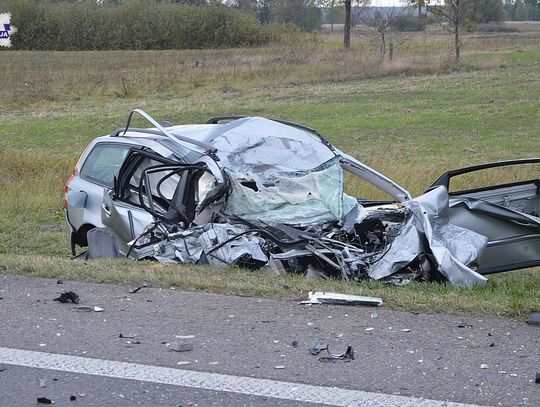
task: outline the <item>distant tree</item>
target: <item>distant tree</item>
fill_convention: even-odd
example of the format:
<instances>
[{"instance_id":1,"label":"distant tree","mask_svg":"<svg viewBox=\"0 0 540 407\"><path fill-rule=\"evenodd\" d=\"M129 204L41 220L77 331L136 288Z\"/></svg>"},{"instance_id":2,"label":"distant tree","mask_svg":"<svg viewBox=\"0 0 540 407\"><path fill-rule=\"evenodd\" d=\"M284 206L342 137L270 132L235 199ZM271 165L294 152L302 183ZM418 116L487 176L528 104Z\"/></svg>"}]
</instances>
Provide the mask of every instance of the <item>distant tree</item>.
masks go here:
<instances>
[{"instance_id":1,"label":"distant tree","mask_svg":"<svg viewBox=\"0 0 540 407\"><path fill-rule=\"evenodd\" d=\"M352 2L360 6L368 6L371 4L371 0L343 0L345 11L344 34L344 39L343 44L346 49L350 48L351 21L351 16Z\"/></svg>"},{"instance_id":2,"label":"distant tree","mask_svg":"<svg viewBox=\"0 0 540 407\"><path fill-rule=\"evenodd\" d=\"M371 28L371 35L377 44L379 51L379 59L384 60L386 53L387 35L391 28L392 23L407 10L405 7L397 7L393 6L391 7L387 7L376 9L374 12L368 8L364 8L367 12L360 16L361 21L367 26Z\"/></svg>"},{"instance_id":3,"label":"distant tree","mask_svg":"<svg viewBox=\"0 0 540 407\"><path fill-rule=\"evenodd\" d=\"M409 6L413 7L417 9L417 15L418 19L421 19L423 15L422 14L423 7L425 9L427 1L425 0L409 0Z\"/></svg>"},{"instance_id":4,"label":"distant tree","mask_svg":"<svg viewBox=\"0 0 540 407\"><path fill-rule=\"evenodd\" d=\"M331 31L333 31L335 23L342 23L344 20L344 10L340 3L342 3L338 0L320 0L316 3L320 6L324 7L325 12L323 18L323 22L326 24L330 24L331 28Z\"/></svg>"},{"instance_id":5,"label":"distant tree","mask_svg":"<svg viewBox=\"0 0 540 407\"><path fill-rule=\"evenodd\" d=\"M502 0L468 0L470 1L465 1L464 14L465 19L478 23L500 22L505 20L506 14Z\"/></svg>"},{"instance_id":6,"label":"distant tree","mask_svg":"<svg viewBox=\"0 0 540 407\"><path fill-rule=\"evenodd\" d=\"M505 0L504 7L507 14L507 18L511 20L516 20L521 21L525 20L536 21L540 20L540 0Z\"/></svg>"},{"instance_id":7,"label":"distant tree","mask_svg":"<svg viewBox=\"0 0 540 407\"><path fill-rule=\"evenodd\" d=\"M321 12L313 0L273 0L271 4L272 21L282 23L290 23L294 24L304 31L313 31L321 28Z\"/></svg>"},{"instance_id":8,"label":"distant tree","mask_svg":"<svg viewBox=\"0 0 540 407\"><path fill-rule=\"evenodd\" d=\"M258 0L257 3L257 16L261 24L270 24L272 17L271 8L272 0Z\"/></svg>"},{"instance_id":9,"label":"distant tree","mask_svg":"<svg viewBox=\"0 0 540 407\"><path fill-rule=\"evenodd\" d=\"M425 0L427 12L431 15L429 17L453 34L454 38L455 57L456 61L459 61L461 52L461 31L465 22L464 12L467 1L465 0L444 0L443 4L438 4L439 2L432 0Z\"/></svg>"},{"instance_id":10,"label":"distant tree","mask_svg":"<svg viewBox=\"0 0 540 407\"><path fill-rule=\"evenodd\" d=\"M258 3L257 0L234 0L230 5L232 8L241 11L245 12L249 14L257 14L258 7Z\"/></svg>"}]
</instances>

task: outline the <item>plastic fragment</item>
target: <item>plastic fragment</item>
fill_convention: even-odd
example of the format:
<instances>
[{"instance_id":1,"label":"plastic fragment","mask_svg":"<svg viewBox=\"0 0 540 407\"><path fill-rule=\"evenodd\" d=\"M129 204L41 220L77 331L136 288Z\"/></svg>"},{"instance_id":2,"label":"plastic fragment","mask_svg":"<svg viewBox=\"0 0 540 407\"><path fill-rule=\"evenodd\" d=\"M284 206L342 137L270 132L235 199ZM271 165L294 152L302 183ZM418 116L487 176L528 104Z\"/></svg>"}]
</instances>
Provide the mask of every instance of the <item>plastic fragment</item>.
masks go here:
<instances>
[{"instance_id":1,"label":"plastic fragment","mask_svg":"<svg viewBox=\"0 0 540 407\"><path fill-rule=\"evenodd\" d=\"M124 334L120 333L119 336L119 338L135 338L136 336L136 334Z\"/></svg>"},{"instance_id":2,"label":"plastic fragment","mask_svg":"<svg viewBox=\"0 0 540 407\"><path fill-rule=\"evenodd\" d=\"M379 306L383 304L382 298L376 297L372 297L352 295L338 293L326 292L315 292L311 291L309 294L309 299L305 301L300 302L300 304L323 304L346 305L358 305Z\"/></svg>"},{"instance_id":3,"label":"plastic fragment","mask_svg":"<svg viewBox=\"0 0 540 407\"><path fill-rule=\"evenodd\" d=\"M533 325L540 326L540 312L533 312L529 314L527 323L530 325Z\"/></svg>"},{"instance_id":4,"label":"plastic fragment","mask_svg":"<svg viewBox=\"0 0 540 407\"><path fill-rule=\"evenodd\" d=\"M176 339L169 344L169 348L174 351L179 352L191 351L193 348L193 342L195 337L194 335L190 335L182 336L176 335L175 337Z\"/></svg>"},{"instance_id":5,"label":"plastic fragment","mask_svg":"<svg viewBox=\"0 0 540 407\"><path fill-rule=\"evenodd\" d=\"M145 288L149 286L148 283L144 282L141 285L135 288L130 288L128 289L128 293L135 293L139 291L140 289Z\"/></svg>"},{"instance_id":6,"label":"plastic fragment","mask_svg":"<svg viewBox=\"0 0 540 407\"><path fill-rule=\"evenodd\" d=\"M171 341L169 348L174 351L178 352L191 351L193 347L192 344L182 343L180 343L176 341L172 342Z\"/></svg>"},{"instance_id":7,"label":"plastic fragment","mask_svg":"<svg viewBox=\"0 0 540 407\"><path fill-rule=\"evenodd\" d=\"M317 342L313 347L309 349L310 353L313 355L318 355L321 351L326 349L328 348L328 344L325 342Z\"/></svg>"}]
</instances>

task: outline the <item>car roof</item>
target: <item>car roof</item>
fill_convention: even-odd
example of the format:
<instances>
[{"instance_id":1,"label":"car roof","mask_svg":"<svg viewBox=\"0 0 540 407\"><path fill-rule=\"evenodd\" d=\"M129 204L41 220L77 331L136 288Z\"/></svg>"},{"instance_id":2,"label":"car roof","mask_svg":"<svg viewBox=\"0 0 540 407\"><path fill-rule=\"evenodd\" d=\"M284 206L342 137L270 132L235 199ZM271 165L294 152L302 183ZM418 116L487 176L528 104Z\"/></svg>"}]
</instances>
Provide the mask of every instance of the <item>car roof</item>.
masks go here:
<instances>
[{"instance_id":1,"label":"car roof","mask_svg":"<svg viewBox=\"0 0 540 407\"><path fill-rule=\"evenodd\" d=\"M175 155L188 162L193 162L205 154L205 150L199 146L193 145L185 139L190 139L202 144L206 144L211 147L224 136L245 139L251 136L264 137L278 136L294 139L301 139L320 144L320 148L328 148L330 143L325 143L321 136L316 133L308 131L303 128L295 127L301 125L259 117L241 117L225 123L215 123L199 124L177 125L165 127L166 131L172 135L174 139L164 135L157 127L140 129L141 128L118 129L110 135L95 139L133 144L148 147L165 156ZM163 149L158 146L164 147L167 151L157 151Z\"/></svg>"}]
</instances>

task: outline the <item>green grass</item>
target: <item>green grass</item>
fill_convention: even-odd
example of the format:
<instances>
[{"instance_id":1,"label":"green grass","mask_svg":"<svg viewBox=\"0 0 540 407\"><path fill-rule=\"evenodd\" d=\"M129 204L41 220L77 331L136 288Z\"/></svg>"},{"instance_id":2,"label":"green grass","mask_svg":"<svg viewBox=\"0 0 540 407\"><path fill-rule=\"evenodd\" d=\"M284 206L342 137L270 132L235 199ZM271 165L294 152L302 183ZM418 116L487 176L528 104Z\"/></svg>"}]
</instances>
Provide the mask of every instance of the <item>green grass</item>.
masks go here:
<instances>
[{"instance_id":1,"label":"green grass","mask_svg":"<svg viewBox=\"0 0 540 407\"><path fill-rule=\"evenodd\" d=\"M79 278L94 281L136 282L141 278L165 286L171 284L188 289L295 299L311 288L380 295L391 308L518 316L540 306L540 275L536 269L491 276L489 286L465 289L435 284L413 284L406 287L387 287L377 283L347 285L341 282L309 282L297 277L279 277L228 269L221 270L186 266L164 266L130 262L73 263L69 261L68 238L62 214L63 185L81 152L90 140L124 125L129 111L139 106L157 118L180 123L205 122L210 115L243 114L283 117L318 129L336 145L403 185L415 195L422 193L442 172L461 166L495 160L536 156L540 151L540 99L540 26L537 31L513 34L500 39L497 34L466 37L463 65L455 65L448 59L450 38L444 35L411 37L402 44L395 60L381 65L374 56L372 45L354 39L352 52L339 51L337 35L319 36L318 41L286 46L240 50L51 53L3 51L0 55L0 96L3 101L0 125L0 270L61 278ZM347 188L354 193L369 194L373 191L354 184ZM500 177L500 173L489 176L488 181Z\"/></svg>"}]
</instances>

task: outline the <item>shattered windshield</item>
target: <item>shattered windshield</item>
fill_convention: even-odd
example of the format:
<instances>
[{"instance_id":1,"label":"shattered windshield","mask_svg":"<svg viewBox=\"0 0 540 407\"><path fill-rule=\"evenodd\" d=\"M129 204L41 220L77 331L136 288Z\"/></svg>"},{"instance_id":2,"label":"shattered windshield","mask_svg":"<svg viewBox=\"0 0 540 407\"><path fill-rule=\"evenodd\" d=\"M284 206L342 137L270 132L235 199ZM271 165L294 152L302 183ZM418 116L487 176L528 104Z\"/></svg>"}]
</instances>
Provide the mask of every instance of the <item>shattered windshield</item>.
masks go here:
<instances>
[{"instance_id":1,"label":"shattered windshield","mask_svg":"<svg viewBox=\"0 0 540 407\"><path fill-rule=\"evenodd\" d=\"M342 219L344 215L357 206L356 200L344 193L343 172L338 158L331 149L306 132L271 120L260 118L251 118L226 131L215 139L213 144L217 151L221 165L230 178L231 190L224 212L240 216L251 221L262 221L270 223L282 223L299 226L309 226Z\"/></svg>"}]
</instances>

